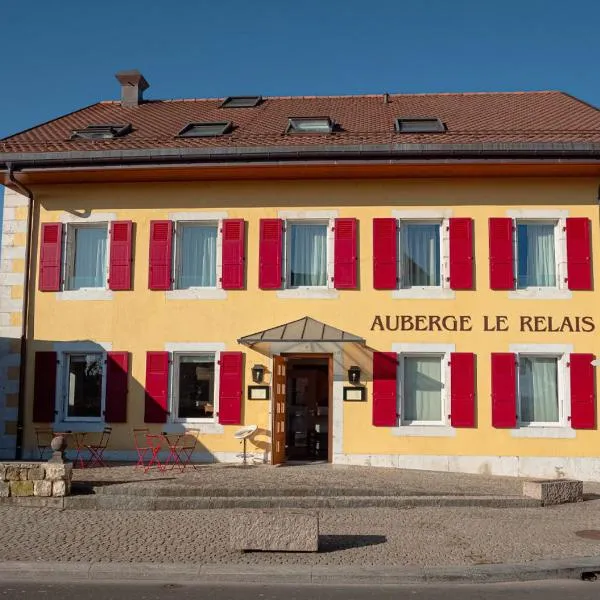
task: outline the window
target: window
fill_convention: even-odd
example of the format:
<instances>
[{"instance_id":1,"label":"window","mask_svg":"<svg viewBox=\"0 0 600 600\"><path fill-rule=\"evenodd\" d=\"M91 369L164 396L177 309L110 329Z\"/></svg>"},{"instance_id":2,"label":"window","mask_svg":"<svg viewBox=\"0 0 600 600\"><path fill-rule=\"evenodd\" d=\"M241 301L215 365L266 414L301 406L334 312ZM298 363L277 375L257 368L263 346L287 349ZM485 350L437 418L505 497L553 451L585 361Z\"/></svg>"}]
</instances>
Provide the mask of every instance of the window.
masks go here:
<instances>
[{"instance_id":1,"label":"window","mask_svg":"<svg viewBox=\"0 0 600 600\"><path fill-rule=\"evenodd\" d=\"M213 420L216 414L215 407L214 385L215 381L215 355L211 353L175 353L173 362L174 368L173 403L172 414L176 421L201 420Z\"/></svg>"},{"instance_id":2,"label":"window","mask_svg":"<svg viewBox=\"0 0 600 600\"><path fill-rule=\"evenodd\" d=\"M63 419L86 420L102 419L103 414L103 384L105 377L105 358L103 353L75 353L66 355L66 369L65 404L63 408Z\"/></svg>"},{"instance_id":3,"label":"window","mask_svg":"<svg viewBox=\"0 0 600 600\"><path fill-rule=\"evenodd\" d=\"M96 223L92 225L79 225L68 224L67 229L67 252L65 253L66 267L65 290L78 290L88 288L105 288L107 277L107 261L108 227L106 223Z\"/></svg>"},{"instance_id":4,"label":"window","mask_svg":"<svg viewBox=\"0 0 600 600\"><path fill-rule=\"evenodd\" d=\"M328 283L328 222L308 222L288 222L287 230L288 250L288 287L294 288L303 287L327 287Z\"/></svg>"},{"instance_id":5,"label":"window","mask_svg":"<svg viewBox=\"0 0 600 600\"><path fill-rule=\"evenodd\" d=\"M443 122L437 118L397 118L395 124L396 132L401 133L436 133L445 132L446 128Z\"/></svg>"},{"instance_id":6,"label":"window","mask_svg":"<svg viewBox=\"0 0 600 600\"><path fill-rule=\"evenodd\" d=\"M179 137L214 137L223 135L232 131L233 127L232 122L206 122L202 123L190 123L183 128L178 134Z\"/></svg>"},{"instance_id":7,"label":"window","mask_svg":"<svg viewBox=\"0 0 600 600\"><path fill-rule=\"evenodd\" d=\"M331 133L333 129L333 122L330 117L293 117L288 119L288 125L286 133Z\"/></svg>"},{"instance_id":8,"label":"window","mask_svg":"<svg viewBox=\"0 0 600 600\"><path fill-rule=\"evenodd\" d=\"M124 136L131 132L132 129L131 124L99 124L97 125L90 125L83 129L74 130L70 139L110 139Z\"/></svg>"},{"instance_id":9,"label":"window","mask_svg":"<svg viewBox=\"0 0 600 600\"><path fill-rule=\"evenodd\" d=\"M523 289L535 287L557 287L556 232L557 222L531 221L517 221L516 227L517 231L516 240L516 257L517 285L518 289Z\"/></svg>"},{"instance_id":10,"label":"window","mask_svg":"<svg viewBox=\"0 0 600 600\"><path fill-rule=\"evenodd\" d=\"M539 356L521 354L518 358L518 386L519 420L522 425L537 424L558 424L562 419L559 398L559 366L561 362L558 356Z\"/></svg>"},{"instance_id":11,"label":"window","mask_svg":"<svg viewBox=\"0 0 600 600\"><path fill-rule=\"evenodd\" d=\"M175 283L176 289L205 288L215 288L217 284L216 277L217 266L218 228L217 223L193 222L178 222L177 227L176 247L177 273Z\"/></svg>"},{"instance_id":12,"label":"window","mask_svg":"<svg viewBox=\"0 0 600 600\"><path fill-rule=\"evenodd\" d=\"M402 387L401 393L402 401L401 415L403 424L444 424L446 412L445 407L443 355L402 355L401 367L402 371L401 377Z\"/></svg>"},{"instance_id":13,"label":"window","mask_svg":"<svg viewBox=\"0 0 600 600\"><path fill-rule=\"evenodd\" d=\"M220 106L220 108L245 108L254 107L258 105L262 102L262 96L231 96L226 98Z\"/></svg>"},{"instance_id":14,"label":"window","mask_svg":"<svg viewBox=\"0 0 600 600\"><path fill-rule=\"evenodd\" d=\"M442 282L441 263L441 223L417 221L402 220L400 225L399 266L401 288L426 287L440 287Z\"/></svg>"}]
</instances>

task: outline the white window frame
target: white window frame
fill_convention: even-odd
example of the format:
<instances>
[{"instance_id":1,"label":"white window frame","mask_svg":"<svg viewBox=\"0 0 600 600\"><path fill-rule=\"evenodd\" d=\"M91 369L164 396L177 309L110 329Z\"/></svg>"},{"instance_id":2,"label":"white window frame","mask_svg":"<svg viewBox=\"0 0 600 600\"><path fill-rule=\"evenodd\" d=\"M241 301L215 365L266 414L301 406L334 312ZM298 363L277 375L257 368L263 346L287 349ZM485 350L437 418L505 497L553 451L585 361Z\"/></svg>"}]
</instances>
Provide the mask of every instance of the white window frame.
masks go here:
<instances>
[{"instance_id":1,"label":"white window frame","mask_svg":"<svg viewBox=\"0 0 600 600\"><path fill-rule=\"evenodd\" d=\"M338 211L278 211L278 217L284 220L284 228L282 248L282 289L277 291L278 298L330 299L339 298L339 292L335 289L334 274L334 266L335 262L334 251L335 247L334 240L334 226L335 220L338 216ZM327 228L327 277L325 286L308 286L290 287L291 255L291 232L290 225L303 223L310 224L325 224Z\"/></svg>"},{"instance_id":2,"label":"white window frame","mask_svg":"<svg viewBox=\"0 0 600 600\"><path fill-rule=\"evenodd\" d=\"M171 277L172 281L170 290L166 291L166 298L173 300L200 299L205 300L218 300L227 298L227 291L222 288L222 238L223 220L229 218L226 212L178 212L169 214L168 218L173 222L173 256ZM180 289L176 288L180 271L181 259L179 250L182 226L188 224L204 224L217 226L216 277L216 285L212 287L195 287Z\"/></svg>"},{"instance_id":3,"label":"white window frame","mask_svg":"<svg viewBox=\"0 0 600 600\"><path fill-rule=\"evenodd\" d=\"M513 269L515 276L515 289L509 292L509 299L568 299L572 297L572 292L568 289L567 272L566 219L569 211L563 210L512 209L507 212L507 216L512 219L513 235ZM555 259L556 277L556 286L548 287L532 286L518 289L518 231L517 227L519 223L526 223L554 224Z\"/></svg>"},{"instance_id":4,"label":"white window frame","mask_svg":"<svg viewBox=\"0 0 600 600\"><path fill-rule=\"evenodd\" d=\"M170 370L170 400L169 404L170 418L171 422L183 424L191 424L195 423L206 424L216 423L218 419L218 383L217 379L218 353L211 351L189 351L182 350L171 353ZM179 370L180 360L182 356L212 357L214 368L214 372L212 385L213 389L213 417L197 418L184 418L178 416L179 404Z\"/></svg>"},{"instance_id":5,"label":"white window frame","mask_svg":"<svg viewBox=\"0 0 600 600\"><path fill-rule=\"evenodd\" d=\"M452 210L394 210L391 215L397 220L397 233L396 237L397 249L397 288L392 291L392 297L399 299L419 298L424 299L455 299L455 291L450 288L450 253L449 230L449 220L452 216ZM411 223L440 224L440 286L415 286L403 287L404 283L401 267L402 261L402 224Z\"/></svg>"},{"instance_id":6,"label":"white window frame","mask_svg":"<svg viewBox=\"0 0 600 600\"><path fill-rule=\"evenodd\" d=\"M107 222L90 222L88 223L75 223L67 224L65 228L65 250L63 260L63 290L70 292L80 292L84 293L89 291L104 290L108 290L108 279L110 251L110 224ZM76 253L76 245L75 241L76 235L76 231L86 229L93 229L106 228L106 245L105 268L102 286L87 287L83 287L76 290L69 288L73 276Z\"/></svg>"}]
</instances>

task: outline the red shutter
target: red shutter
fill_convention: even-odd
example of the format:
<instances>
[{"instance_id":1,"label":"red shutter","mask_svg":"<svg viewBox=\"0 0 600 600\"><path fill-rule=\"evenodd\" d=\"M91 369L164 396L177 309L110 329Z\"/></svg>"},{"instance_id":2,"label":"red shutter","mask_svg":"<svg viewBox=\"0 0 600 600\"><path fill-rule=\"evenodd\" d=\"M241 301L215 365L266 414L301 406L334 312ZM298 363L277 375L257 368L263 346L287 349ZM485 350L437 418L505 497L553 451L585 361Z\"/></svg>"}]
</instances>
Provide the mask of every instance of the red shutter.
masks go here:
<instances>
[{"instance_id":1,"label":"red shutter","mask_svg":"<svg viewBox=\"0 0 600 600\"><path fill-rule=\"evenodd\" d=\"M567 247L567 256L568 288L571 290L592 290L591 253L590 226L588 218L566 218L566 225Z\"/></svg>"},{"instance_id":2,"label":"red shutter","mask_svg":"<svg viewBox=\"0 0 600 600\"><path fill-rule=\"evenodd\" d=\"M596 421L595 416L595 378L594 367L591 363L594 359L594 354L578 354L570 354L570 375L571 397L571 426L575 429L594 429Z\"/></svg>"},{"instance_id":3,"label":"red shutter","mask_svg":"<svg viewBox=\"0 0 600 600\"><path fill-rule=\"evenodd\" d=\"M110 255L109 286L110 290L131 290L131 284L132 237L133 225L131 221L112 221L111 226Z\"/></svg>"},{"instance_id":4,"label":"red shutter","mask_svg":"<svg viewBox=\"0 0 600 600\"><path fill-rule=\"evenodd\" d=\"M224 219L222 229L222 272L221 281L223 289L244 289L245 242L245 221L242 219Z\"/></svg>"},{"instance_id":5,"label":"red shutter","mask_svg":"<svg viewBox=\"0 0 600 600\"><path fill-rule=\"evenodd\" d=\"M456 290L468 290L473 288L473 220L470 218L450 218L449 223L450 265L450 288Z\"/></svg>"},{"instance_id":6,"label":"red shutter","mask_svg":"<svg viewBox=\"0 0 600 600\"><path fill-rule=\"evenodd\" d=\"M334 230L334 285L336 289L355 289L357 285L357 219L353 218L340 218L335 219Z\"/></svg>"},{"instance_id":7,"label":"red shutter","mask_svg":"<svg viewBox=\"0 0 600 600\"><path fill-rule=\"evenodd\" d=\"M373 426L392 427L396 426L398 421L397 400L397 374L398 358L396 353L390 352L374 352L373 357Z\"/></svg>"},{"instance_id":8,"label":"red shutter","mask_svg":"<svg viewBox=\"0 0 600 600\"><path fill-rule=\"evenodd\" d=\"M59 291L61 280L62 244L62 239L63 227L62 223L43 223L41 227L39 277L39 291Z\"/></svg>"},{"instance_id":9,"label":"red shutter","mask_svg":"<svg viewBox=\"0 0 600 600\"><path fill-rule=\"evenodd\" d=\"M374 288L379 290L396 289L398 280L397 253L397 221L393 218L375 218L373 221L373 272Z\"/></svg>"},{"instance_id":10,"label":"red shutter","mask_svg":"<svg viewBox=\"0 0 600 600\"><path fill-rule=\"evenodd\" d=\"M128 352L107 352L107 366L105 421L109 423L125 423L127 419L128 370L129 356Z\"/></svg>"},{"instance_id":11,"label":"red shutter","mask_svg":"<svg viewBox=\"0 0 600 600\"><path fill-rule=\"evenodd\" d=\"M243 383L242 379L243 373L243 352L221 352L219 360L220 369L219 386L219 423L224 425L241 424L241 416Z\"/></svg>"},{"instance_id":12,"label":"red shutter","mask_svg":"<svg viewBox=\"0 0 600 600\"><path fill-rule=\"evenodd\" d=\"M514 289L514 258L513 235L513 222L511 218L489 218L489 232L490 288L494 290L510 290Z\"/></svg>"},{"instance_id":13,"label":"red shutter","mask_svg":"<svg viewBox=\"0 0 600 600\"><path fill-rule=\"evenodd\" d=\"M150 226L149 276L149 289L154 290L170 290L172 277L171 273L173 225L172 221L151 221Z\"/></svg>"},{"instance_id":14,"label":"red shutter","mask_svg":"<svg viewBox=\"0 0 600 600\"><path fill-rule=\"evenodd\" d=\"M492 353L491 358L492 412L492 425L496 428L514 428L517 422L516 409L516 362L514 353Z\"/></svg>"},{"instance_id":15,"label":"red shutter","mask_svg":"<svg viewBox=\"0 0 600 600\"><path fill-rule=\"evenodd\" d=\"M145 406L145 411L144 422L149 423L163 423L167 421L168 391L169 358L169 352L151 352L147 352L146 367Z\"/></svg>"},{"instance_id":16,"label":"red shutter","mask_svg":"<svg viewBox=\"0 0 600 600\"><path fill-rule=\"evenodd\" d=\"M57 352L35 352L35 359L34 388L33 414L33 421L47 423L55 421L56 399Z\"/></svg>"},{"instance_id":17,"label":"red shutter","mask_svg":"<svg viewBox=\"0 0 600 600\"><path fill-rule=\"evenodd\" d=\"M282 280L282 241L283 221L280 219L260 219L260 226L259 257L259 287L262 289L280 289Z\"/></svg>"},{"instance_id":18,"label":"red shutter","mask_svg":"<svg viewBox=\"0 0 600 600\"><path fill-rule=\"evenodd\" d=\"M451 400L451 425L454 427L475 427L475 355L472 353L451 353L450 357L451 375L451 388L450 392Z\"/></svg>"}]
</instances>

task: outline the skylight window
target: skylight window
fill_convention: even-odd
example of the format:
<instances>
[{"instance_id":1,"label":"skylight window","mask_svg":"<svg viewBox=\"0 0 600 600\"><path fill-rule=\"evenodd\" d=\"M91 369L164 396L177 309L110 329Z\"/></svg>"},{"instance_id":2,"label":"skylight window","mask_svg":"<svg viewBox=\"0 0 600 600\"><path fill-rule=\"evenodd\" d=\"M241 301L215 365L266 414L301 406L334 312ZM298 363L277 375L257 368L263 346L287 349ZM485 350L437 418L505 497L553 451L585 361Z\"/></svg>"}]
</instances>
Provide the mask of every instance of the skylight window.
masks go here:
<instances>
[{"instance_id":1,"label":"skylight window","mask_svg":"<svg viewBox=\"0 0 600 600\"><path fill-rule=\"evenodd\" d=\"M232 122L214 122L190 123L181 130L178 135L180 137L214 137L223 135L232 131L233 127Z\"/></svg>"},{"instance_id":2,"label":"skylight window","mask_svg":"<svg viewBox=\"0 0 600 600\"><path fill-rule=\"evenodd\" d=\"M285 133L331 133L333 129L333 120L329 117L293 117L288 119L288 126Z\"/></svg>"},{"instance_id":3,"label":"skylight window","mask_svg":"<svg viewBox=\"0 0 600 600\"><path fill-rule=\"evenodd\" d=\"M131 124L93 124L81 129L74 130L70 139L110 139L123 136L131 132L132 128Z\"/></svg>"},{"instance_id":4,"label":"skylight window","mask_svg":"<svg viewBox=\"0 0 600 600\"><path fill-rule=\"evenodd\" d=\"M446 132L446 127L439 118L423 118L419 117L417 118L400 118L396 119L395 128L396 126L396 132L401 133L425 133Z\"/></svg>"},{"instance_id":5,"label":"skylight window","mask_svg":"<svg viewBox=\"0 0 600 600\"><path fill-rule=\"evenodd\" d=\"M220 106L220 108L245 108L254 107L258 105L262 102L262 96L231 96L226 98Z\"/></svg>"}]
</instances>

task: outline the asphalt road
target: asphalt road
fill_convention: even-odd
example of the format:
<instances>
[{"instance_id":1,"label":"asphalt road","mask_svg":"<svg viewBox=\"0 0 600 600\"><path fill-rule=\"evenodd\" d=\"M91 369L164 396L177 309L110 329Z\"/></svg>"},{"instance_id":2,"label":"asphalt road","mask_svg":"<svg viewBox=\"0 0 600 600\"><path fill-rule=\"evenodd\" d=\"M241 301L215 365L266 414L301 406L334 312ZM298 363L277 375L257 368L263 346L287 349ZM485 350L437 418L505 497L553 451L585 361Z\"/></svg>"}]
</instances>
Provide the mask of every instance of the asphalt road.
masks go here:
<instances>
[{"instance_id":1,"label":"asphalt road","mask_svg":"<svg viewBox=\"0 0 600 600\"><path fill-rule=\"evenodd\" d=\"M199 585L118 583L44 584L2 581L0 585L0 598L5 599L53 598L85 600L175 600L205 599L210 600L393 600L498 600L503 599L550 600L563 600L570 597L579 600L596 600L600 595L600 582L552 581L511 584L388 586L362 586L342 587L338 586L254 585L245 586Z\"/></svg>"}]
</instances>

